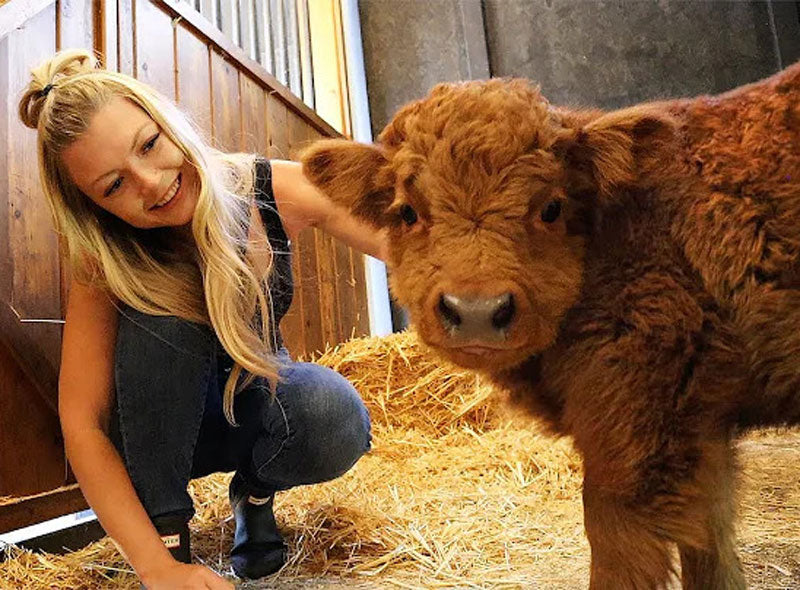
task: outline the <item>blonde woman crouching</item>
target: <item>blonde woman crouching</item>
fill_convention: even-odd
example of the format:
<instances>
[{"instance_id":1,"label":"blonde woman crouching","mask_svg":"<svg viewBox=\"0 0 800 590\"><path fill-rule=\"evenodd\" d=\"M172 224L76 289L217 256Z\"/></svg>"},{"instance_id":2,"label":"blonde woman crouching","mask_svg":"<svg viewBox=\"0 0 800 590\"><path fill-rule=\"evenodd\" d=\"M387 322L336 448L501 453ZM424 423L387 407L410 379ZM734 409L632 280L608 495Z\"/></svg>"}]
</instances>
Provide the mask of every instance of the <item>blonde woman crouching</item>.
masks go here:
<instances>
[{"instance_id":1,"label":"blonde woman crouching","mask_svg":"<svg viewBox=\"0 0 800 590\"><path fill-rule=\"evenodd\" d=\"M195 511L186 489L190 479L218 471L236 471L229 490L236 527L231 557L235 574L252 579L277 571L286 560L286 546L276 526L272 508L275 491L333 479L344 473L370 448L370 423L365 407L351 384L337 373L315 365L290 361L277 326L290 305L293 290L288 240L307 225L315 225L365 253L381 257L383 237L361 226L305 181L299 164L246 154L225 154L211 148L173 104L131 77L97 68L94 58L83 50L62 51L34 70L18 111L24 123L38 132L40 175L56 227L65 244L72 277L63 341L58 407L68 456L84 496L147 588L233 588L230 583L209 569L190 563L187 523Z\"/></svg>"}]
</instances>

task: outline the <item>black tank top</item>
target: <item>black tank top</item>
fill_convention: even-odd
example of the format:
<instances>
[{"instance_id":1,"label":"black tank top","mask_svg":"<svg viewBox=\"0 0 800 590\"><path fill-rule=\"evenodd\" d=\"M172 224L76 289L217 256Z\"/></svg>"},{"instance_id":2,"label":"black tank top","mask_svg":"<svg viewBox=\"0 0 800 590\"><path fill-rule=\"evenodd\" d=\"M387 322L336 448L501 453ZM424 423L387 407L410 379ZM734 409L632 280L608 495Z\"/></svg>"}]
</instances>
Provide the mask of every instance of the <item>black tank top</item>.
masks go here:
<instances>
[{"instance_id":1,"label":"black tank top","mask_svg":"<svg viewBox=\"0 0 800 590\"><path fill-rule=\"evenodd\" d=\"M271 273L268 282L267 302L270 307L270 325L271 347L275 353L283 347L283 340L280 331L280 322L291 305L294 285L292 271L290 243L278 212L272 185L272 174L270 162L264 158L258 158L255 163L254 197L261 221L272 250L273 262ZM217 344L218 367L222 385L234 362L218 341ZM256 326L261 321L256 317Z\"/></svg>"},{"instance_id":2,"label":"black tank top","mask_svg":"<svg viewBox=\"0 0 800 590\"><path fill-rule=\"evenodd\" d=\"M255 200L260 213L261 220L273 253L273 268L268 283L269 288L268 299L271 303L271 322L272 332L276 335L277 341L276 352L282 345L279 324L291 305L293 293L293 281L291 260L290 241L286 233L279 215L272 186L272 174L270 162L266 159L260 158L256 161L255 182Z\"/></svg>"}]
</instances>

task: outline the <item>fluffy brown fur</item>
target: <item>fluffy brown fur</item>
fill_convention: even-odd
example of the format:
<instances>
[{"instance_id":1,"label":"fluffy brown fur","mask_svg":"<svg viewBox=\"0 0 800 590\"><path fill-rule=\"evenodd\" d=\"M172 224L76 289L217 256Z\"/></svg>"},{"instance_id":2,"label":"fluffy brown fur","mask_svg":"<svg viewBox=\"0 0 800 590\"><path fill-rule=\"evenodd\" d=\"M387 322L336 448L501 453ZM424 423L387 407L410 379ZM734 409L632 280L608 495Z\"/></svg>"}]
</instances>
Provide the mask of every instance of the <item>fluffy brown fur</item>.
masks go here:
<instances>
[{"instance_id":1,"label":"fluffy brown fur","mask_svg":"<svg viewBox=\"0 0 800 590\"><path fill-rule=\"evenodd\" d=\"M392 291L409 312L422 338L447 358L487 375L548 423L554 432L571 435L584 460L585 528L592 548L591 589L613 590L662 588L674 573L669 547L678 544L684 589L743 589L746 583L733 545L735 462L731 441L739 430L756 425L800 424L800 63L770 78L720 96L648 104L608 113L554 108L525 80L501 80L439 85L425 98L400 109L373 147L334 139L314 144L303 158L306 175L332 197L378 227L390 227Z\"/></svg>"}]
</instances>

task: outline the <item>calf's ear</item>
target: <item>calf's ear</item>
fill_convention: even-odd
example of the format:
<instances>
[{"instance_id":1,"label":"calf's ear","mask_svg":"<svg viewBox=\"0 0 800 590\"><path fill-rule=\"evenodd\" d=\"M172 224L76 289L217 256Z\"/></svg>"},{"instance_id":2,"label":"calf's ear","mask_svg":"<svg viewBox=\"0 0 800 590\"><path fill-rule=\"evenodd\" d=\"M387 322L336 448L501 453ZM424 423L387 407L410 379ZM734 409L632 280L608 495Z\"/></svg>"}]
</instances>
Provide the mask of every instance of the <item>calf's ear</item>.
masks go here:
<instances>
[{"instance_id":1,"label":"calf's ear","mask_svg":"<svg viewBox=\"0 0 800 590\"><path fill-rule=\"evenodd\" d=\"M349 209L353 215L369 223L377 228L382 228L389 223L385 212L394 199L394 178L387 159L380 147L339 139L324 139L311 144L300 156L305 176L333 201Z\"/></svg>"},{"instance_id":2,"label":"calf's ear","mask_svg":"<svg viewBox=\"0 0 800 590\"><path fill-rule=\"evenodd\" d=\"M580 178L579 184L585 186L588 182L602 203L613 202L619 190L636 184L657 172L674 153L677 134L677 123L664 112L650 106L635 106L600 115L577 128L567 129L554 146L554 151L566 161L567 170Z\"/></svg>"}]
</instances>

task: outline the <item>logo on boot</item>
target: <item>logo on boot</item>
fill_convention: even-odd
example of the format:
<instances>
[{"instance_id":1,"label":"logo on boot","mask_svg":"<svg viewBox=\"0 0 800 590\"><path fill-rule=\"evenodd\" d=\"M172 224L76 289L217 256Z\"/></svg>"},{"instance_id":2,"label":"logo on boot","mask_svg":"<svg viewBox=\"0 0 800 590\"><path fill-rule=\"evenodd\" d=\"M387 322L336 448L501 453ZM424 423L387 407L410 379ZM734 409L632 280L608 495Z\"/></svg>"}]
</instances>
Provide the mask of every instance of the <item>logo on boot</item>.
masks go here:
<instances>
[{"instance_id":1,"label":"logo on boot","mask_svg":"<svg viewBox=\"0 0 800 590\"><path fill-rule=\"evenodd\" d=\"M161 538L167 548L171 549L180 547L180 534L173 534L171 535L162 536Z\"/></svg>"}]
</instances>

